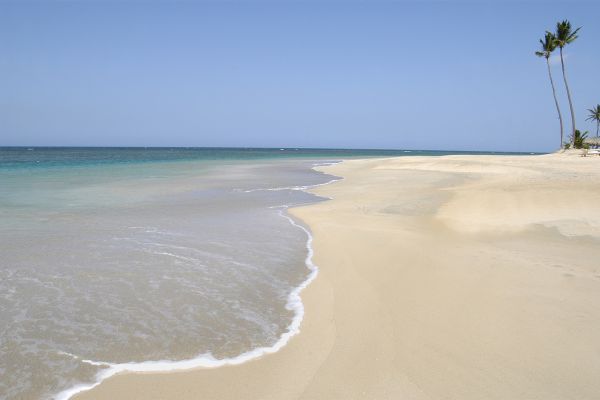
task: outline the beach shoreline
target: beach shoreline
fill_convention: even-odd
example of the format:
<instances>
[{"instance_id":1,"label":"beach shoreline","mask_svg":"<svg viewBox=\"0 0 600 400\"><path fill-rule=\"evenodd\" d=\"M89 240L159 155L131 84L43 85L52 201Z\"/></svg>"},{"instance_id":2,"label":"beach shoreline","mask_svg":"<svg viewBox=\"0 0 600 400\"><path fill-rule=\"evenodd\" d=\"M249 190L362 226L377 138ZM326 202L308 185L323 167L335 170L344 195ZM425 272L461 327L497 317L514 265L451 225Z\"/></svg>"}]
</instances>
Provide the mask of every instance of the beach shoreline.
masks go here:
<instances>
[{"instance_id":1,"label":"beach shoreline","mask_svg":"<svg viewBox=\"0 0 600 400\"><path fill-rule=\"evenodd\" d=\"M306 314L298 334L276 353L235 366L167 373L117 375L72 399L172 399L213 398L226 399L437 398L591 399L600 389L594 377L600 374L599 346L593 338L600 327L600 269L594 266L600 255L593 245L600 241L600 206L594 200L600 197L600 188L592 184L600 178L600 160L555 154L543 156L470 156L414 157L356 160L330 166L319 166L318 170L345 178L329 185L312 188L311 192L334 200L290 209L290 214L309 226L313 235L314 263L320 267L319 277L301 292Z\"/></svg>"}]
</instances>

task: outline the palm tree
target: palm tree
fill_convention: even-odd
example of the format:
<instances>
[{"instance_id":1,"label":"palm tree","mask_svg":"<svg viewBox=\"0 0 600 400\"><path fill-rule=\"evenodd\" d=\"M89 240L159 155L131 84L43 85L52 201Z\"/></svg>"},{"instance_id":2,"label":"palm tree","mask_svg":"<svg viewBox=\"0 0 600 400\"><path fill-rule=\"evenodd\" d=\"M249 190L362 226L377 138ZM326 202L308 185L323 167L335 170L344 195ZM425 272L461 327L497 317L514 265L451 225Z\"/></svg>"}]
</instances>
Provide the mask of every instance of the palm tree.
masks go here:
<instances>
[{"instance_id":1,"label":"palm tree","mask_svg":"<svg viewBox=\"0 0 600 400\"><path fill-rule=\"evenodd\" d=\"M540 39L539 41L541 44L541 51L536 51L535 54L539 57L544 57L546 60L548 71L548 73L552 89L553 96L557 111L560 125L560 144L559 149L563 144L563 139L564 133L562 116L556 94L555 87L551 71L549 59L552 53L556 48L555 38L553 34L547 31L544 39Z\"/></svg>"},{"instance_id":2,"label":"palm tree","mask_svg":"<svg viewBox=\"0 0 600 400\"><path fill-rule=\"evenodd\" d=\"M560 47L560 56L563 76L570 108L572 127L572 136L574 139L576 127L574 111L570 92L567 80L565 69L563 53L563 48L577 39L578 35L577 34L581 27L578 28L572 32L571 23L567 20L565 20L557 23L554 41L556 46Z\"/></svg>"},{"instance_id":3,"label":"palm tree","mask_svg":"<svg viewBox=\"0 0 600 400\"><path fill-rule=\"evenodd\" d=\"M578 130L577 129L571 139L573 144L573 147L577 149L583 149L585 145L585 141L588 135L588 131L583 132L583 133Z\"/></svg>"},{"instance_id":4,"label":"palm tree","mask_svg":"<svg viewBox=\"0 0 600 400\"><path fill-rule=\"evenodd\" d=\"M598 104L595 108L589 109L588 110L590 114L586 120L595 121L596 121L597 125L596 137L600 136L599 135L600 125L600 104Z\"/></svg>"}]
</instances>

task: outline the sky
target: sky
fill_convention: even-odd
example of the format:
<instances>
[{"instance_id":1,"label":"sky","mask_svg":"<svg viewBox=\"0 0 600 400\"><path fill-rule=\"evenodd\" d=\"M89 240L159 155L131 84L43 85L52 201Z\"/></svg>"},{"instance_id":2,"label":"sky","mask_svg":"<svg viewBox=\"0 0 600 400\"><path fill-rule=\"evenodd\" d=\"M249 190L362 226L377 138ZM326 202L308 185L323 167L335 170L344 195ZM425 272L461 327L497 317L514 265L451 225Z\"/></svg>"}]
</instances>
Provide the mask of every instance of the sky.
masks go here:
<instances>
[{"instance_id":1,"label":"sky","mask_svg":"<svg viewBox=\"0 0 600 400\"><path fill-rule=\"evenodd\" d=\"M565 49L565 61L578 127L595 135L595 124L585 121L587 110L600 102L600 47L600 2L496 1L385 2L381 1L232 1L190 2L10 1L0 0L0 146L185 146L369 148L510 151L553 151L559 147L559 127L544 60L534 56L545 30L553 30L558 20L569 19L575 27L582 26L579 39ZM570 131L570 117L559 61L553 58L552 68L565 121L565 133Z\"/></svg>"}]
</instances>

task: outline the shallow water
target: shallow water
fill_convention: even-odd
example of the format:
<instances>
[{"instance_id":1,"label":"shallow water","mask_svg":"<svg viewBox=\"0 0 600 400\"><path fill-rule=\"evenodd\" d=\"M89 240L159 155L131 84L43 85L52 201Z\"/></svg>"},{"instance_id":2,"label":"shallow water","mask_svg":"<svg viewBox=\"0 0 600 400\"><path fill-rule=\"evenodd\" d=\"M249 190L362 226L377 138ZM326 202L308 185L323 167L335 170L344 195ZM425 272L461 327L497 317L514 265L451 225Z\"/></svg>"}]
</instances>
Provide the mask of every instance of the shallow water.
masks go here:
<instances>
[{"instance_id":1,"label":"shallow water","mask_svg":"<svg viewBox=\"0 0 600 400\"><path fill-rule=\"evenodd\" d=\"M0 397L8 399L25 398L46 398L80 382L92 382L102 366L90 365L80 359L114 363L153 360L181 360L208 353L218 359L232 357L256 347L273 345L287 328L294 313L285 307L290 292L305 280L309 272L304 264L306 234L281 216L280 206L317 200L312 196L297 190L268 191L254 189L323 183L331 178L310 170L311 161L187 162L125 165L60 166L2 172L0 247L0 318L3 322L0 334Z\"/></svg>"}]
</instances>

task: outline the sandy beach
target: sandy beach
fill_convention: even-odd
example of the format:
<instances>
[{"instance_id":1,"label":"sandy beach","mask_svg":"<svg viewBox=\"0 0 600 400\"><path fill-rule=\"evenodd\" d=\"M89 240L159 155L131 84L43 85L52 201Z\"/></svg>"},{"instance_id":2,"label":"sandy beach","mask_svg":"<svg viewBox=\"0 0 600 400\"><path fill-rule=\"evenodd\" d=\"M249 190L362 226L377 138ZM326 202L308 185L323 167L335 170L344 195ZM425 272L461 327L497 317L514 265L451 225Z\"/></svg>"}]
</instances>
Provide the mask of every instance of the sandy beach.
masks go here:
<instances>
[{"instance_id":1,"label":"sandy beach","mask_svg":"<svg viewBox=\"0 0 600 400\"><path fill-rule=\"evenodd\" d=\"M295 209L291 213L306 223L314 234L315 264L321 269L317 278L302 294L306 312L300 331L281 351L241 365L164 374L124 374L110 378L92 390L76 395L75 399L280 399L598 399L600 390L600 157L555 154L540 156L474 156L408 157L348 161L319 169L345 179L313 190L333 200Z\"/></svg>"}]
</instances>

